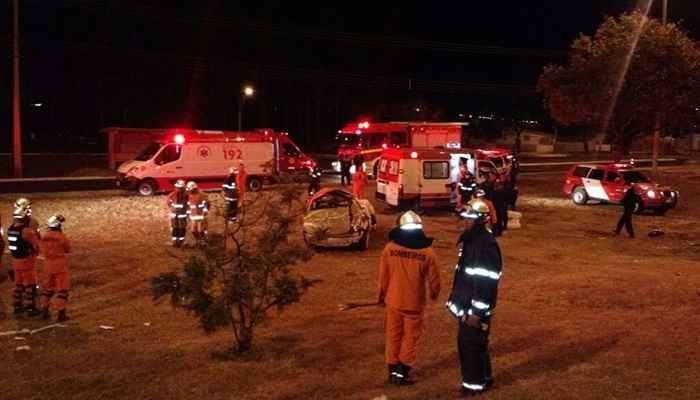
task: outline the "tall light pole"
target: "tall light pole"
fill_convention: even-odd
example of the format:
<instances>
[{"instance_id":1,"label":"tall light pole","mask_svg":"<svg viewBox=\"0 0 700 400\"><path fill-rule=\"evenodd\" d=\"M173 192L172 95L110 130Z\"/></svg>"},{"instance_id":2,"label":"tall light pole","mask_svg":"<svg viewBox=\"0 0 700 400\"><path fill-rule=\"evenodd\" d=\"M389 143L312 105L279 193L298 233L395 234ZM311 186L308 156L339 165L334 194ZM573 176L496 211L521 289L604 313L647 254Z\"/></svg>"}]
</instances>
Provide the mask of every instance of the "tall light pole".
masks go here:
<instances>
[{"instance_id":1,"label":"tall light pole","mask_svg":"<svg viewBox=\"0 0 700 400\"><path fill-rule=\"evenodd\" d=\"M655 125L653 134L652 151L652 172L654 177L658 179L658 160L659 146L662 127L661 115L657 112L657 117ZM662 0L662 24L665 25L667 24L668 9L668 0Z\"/></svg>"},{"instance_id":2,"label":"tall light pole","mask_svg":"<svg viewBox=\"0 0 700 400\"><path fill-rule=\"evenodd\" d=\"M21 136L20 113L20 73L19 69L20 63L19 36L19 5L18 0L14 0L13 3L13 56L13 157L14 175L17 179L22 177Z\"/></svg>"},{"instance_id":3,"label":"tall light pole","mask_svg":"<svg viewBox=\"0 0 700 400\"><path fill-rule=\"evenodd\" d=\"M243 88L241 94L239 98L238 113L238 132L242 131L242 126L243 114L242 110L246 98L254 96L255 91L253 87L248 85Z\"/></svg>"}]
</instances>

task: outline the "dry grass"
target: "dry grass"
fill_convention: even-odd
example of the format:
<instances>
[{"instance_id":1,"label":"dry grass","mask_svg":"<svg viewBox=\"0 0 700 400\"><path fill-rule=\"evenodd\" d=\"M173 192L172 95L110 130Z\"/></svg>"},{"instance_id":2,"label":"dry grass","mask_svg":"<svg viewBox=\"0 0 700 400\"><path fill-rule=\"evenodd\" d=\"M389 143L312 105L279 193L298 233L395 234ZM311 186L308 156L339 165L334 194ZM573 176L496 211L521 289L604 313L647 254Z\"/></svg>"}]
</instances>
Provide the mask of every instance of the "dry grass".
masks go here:
<instances>
[{"instance_id":1,"label":"dry grass","mask_svg":"<svg viewBox=\"0 0 700 400\"><path fill-rule=\"evenodd\" d=\"M407 389L384 385L382 314L377 308L338 313L338 303L373 299L379 254L395 217L378 204L379 228L369 252L324 251L299 269L308 277L323 280L296 305L258 330L256 340L258 350L252 360L218 361L211 353L227 349L232 336L227 330L206 337L191 317L168 306L151 304L148 278L176 267L191 250L175 250L168 246L168 227L163 195L153 198L126 197L114 192L33 195L35 214L43 224L50 213L61 212L69 218L65 227L74 244L76 255L72 258L73 286L68 310L73 317L68 328L38 334L22 342L0 336L0 397L10 399L96 399L101 398L156 399L371 399L384 394L390 399L456 399L459 377L456 353L456 325L442 307L451 283L459 224L448 213L432 212L425 217L426 230L435 237L444 287L440 302L431 305L426 312L427 328L419 350L419 384ZM525 177L521 185L523 228L499 239L505 256L505 270L492 340L496 388L483 399L607 399L696 398L700 388L699 320L694 317L700 303L700 227L697 180L700 169L695 169L689 179L669 169L664 181L681 188L681 206L664 217L643 216L634 218L639 239L613 238L610 234L621 208L603 205L576 207L560 197L559 175ZM0 321L0 331L42 325L37 321ZM12 196L2 194L0 201L4 221L8 221ZM653 239L644 234L656 226L662 226L667 234ZM10 296L11 287L7 281L0 286L5 302ZM18 343L31 345L30 352L15 352ZM114 325L114 331L99 330L99 325ZM214 220L211 229L221 230L219 221Z\"/></svg>"}]
</instances>

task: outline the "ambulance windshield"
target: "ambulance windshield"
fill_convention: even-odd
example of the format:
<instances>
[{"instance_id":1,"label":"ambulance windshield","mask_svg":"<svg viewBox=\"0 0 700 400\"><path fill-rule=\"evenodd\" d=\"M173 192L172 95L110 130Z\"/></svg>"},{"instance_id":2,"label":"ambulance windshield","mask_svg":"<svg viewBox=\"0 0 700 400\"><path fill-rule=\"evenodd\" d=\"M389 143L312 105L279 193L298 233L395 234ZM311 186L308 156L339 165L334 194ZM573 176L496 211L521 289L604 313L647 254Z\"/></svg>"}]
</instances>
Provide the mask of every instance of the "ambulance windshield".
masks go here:
<instances>
[{"instance_id":1,"label":"ambulance windshield","mask_svg":"<svg viewBox=\"0 0 700 400\"><path fill-rule=\"evenodd\" d=\"M623 171L621 172L624 178L625 182L632 183L646 183L650 182L649 178L645 176L645 175L638 171Z\"/></svg>"},{"instance_id":2,"label":"ambulance windshield","mask_svg":"<svg viewBox=\"0 0 700 400\"><path fill-rule=\"evenodd\" d=\"M152 142L142 151L140 155L135 158L135 160L140 161L147 161L151 159L158 151L161 147L162 145L159 143Z\"/></svg>"}]
</instances>

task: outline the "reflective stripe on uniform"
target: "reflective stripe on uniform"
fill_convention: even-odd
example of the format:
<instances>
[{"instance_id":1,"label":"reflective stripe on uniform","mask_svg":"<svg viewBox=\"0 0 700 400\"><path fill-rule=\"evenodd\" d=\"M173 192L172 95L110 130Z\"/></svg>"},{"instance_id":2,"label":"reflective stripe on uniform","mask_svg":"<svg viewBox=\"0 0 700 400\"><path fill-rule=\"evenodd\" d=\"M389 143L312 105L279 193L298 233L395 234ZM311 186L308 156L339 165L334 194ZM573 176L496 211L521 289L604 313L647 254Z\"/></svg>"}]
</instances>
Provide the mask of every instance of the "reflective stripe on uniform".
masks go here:
<instances>
[{"instance_id":1,"label":"reflective stripe on uniform","mask_svg":"<svg viewBox=\"0 0 700 400\"><path fill-rule=\"evenodd\" d=\"M204 216L200 215L190 215L190 219L193 220L203 220L204 218Z\"/></svg>"},{"instance_id":2,"label":"reflective stripe on uniform","mask_svg":"<svg viewBox=\"0 0 700 400\"><path fill-rule=\"evenodd\" d=\"M472 306L480 310L486 310L490 308L490 305L486 303L480 301L474 300L471 301Z\"/></svg>"},{"instance_id":3,"label":"reflective stripe on uniform","mask_svg":"<svg viewBox=\"0 0 700 400\"><path fill-rule=\"evenodd\" d=\"M501 276L500 272L491 271L484 268L476 267L478 268L465 268L465 273L469 275L473 275L482 276L490 278L494 280L499 280Z\"/></svg>"},{"instance_id":4,"label":"reflective stripe on uniform","mask_svg":"<svg viewBox=\"0 0 700 400\"><path fill-rule=\"evenodd\" d=\"M470 390L479 391L483 391L485 386L484 385L476 384L472 384L464 382L463 383L463 387Z\"/></svg>"},{"instance_id":5,"label":"reflective stripe on uniform","mask_svg":"<svg viewBox=\"0 0 700 400\"><path fill-rule=\"evenodd\" d=\"M9 242L10 241L14 241L13 242L18 240L18 238L14 236L12 236L8 237Z\"/></svg>"}]
</instances>

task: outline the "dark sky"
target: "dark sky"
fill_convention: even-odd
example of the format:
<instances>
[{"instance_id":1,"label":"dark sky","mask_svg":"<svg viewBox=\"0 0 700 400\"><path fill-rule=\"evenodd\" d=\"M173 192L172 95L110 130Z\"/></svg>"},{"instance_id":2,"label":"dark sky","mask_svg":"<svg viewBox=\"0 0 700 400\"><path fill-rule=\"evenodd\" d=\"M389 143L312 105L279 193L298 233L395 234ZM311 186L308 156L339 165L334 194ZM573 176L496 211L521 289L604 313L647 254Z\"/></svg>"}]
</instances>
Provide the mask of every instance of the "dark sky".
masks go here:
<instances>
[{"instance_id":1,"label":"dark sky","mask_svg":"<svg viewBox=\"0 0 700 400\"><path fill-rule=\"evenodd\" d=\"M401 107L410 104L424 104L436 114L417 116L450 120L460 111L541 112L538 97L531 91L544 64L563 61L567 47L579 33L592 34L603 17L634 9L639 2L628 0L469 1L417 2L325 2L320 7L306 2L276 1L239 2L235 1L21 0L23 120L25 130L38 136L94 136L100 127L112 125L155 126L188 125L203 128L234 128L240 84L250 81L260 90L257 97L244 105L248 128L265 125L296 132L297 139L308 143L363 115L388 118L401 117ZM689 0L670 0L669 20L681 21L694 39L700 31L700 6ZM0 69L0 126L4 148L10 135L10 68ZM10 66L11 2L5 1L1 8L2 65ZM34 101L45 104L41 111L28 106ZM661 0L657 0L651 15L659 15Z\"/></svg>"}]
</instances>

